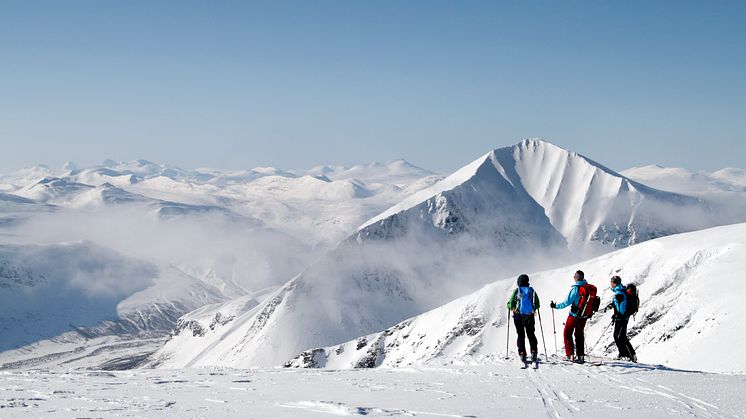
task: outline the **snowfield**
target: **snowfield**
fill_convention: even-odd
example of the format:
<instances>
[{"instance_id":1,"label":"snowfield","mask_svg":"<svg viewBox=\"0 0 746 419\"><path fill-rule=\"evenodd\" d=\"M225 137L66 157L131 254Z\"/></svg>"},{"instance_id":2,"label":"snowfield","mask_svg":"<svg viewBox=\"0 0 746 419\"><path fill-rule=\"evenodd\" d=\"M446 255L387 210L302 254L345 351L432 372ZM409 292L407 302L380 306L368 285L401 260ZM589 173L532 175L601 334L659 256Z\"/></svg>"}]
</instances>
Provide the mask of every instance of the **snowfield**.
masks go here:
<instances>
[{"instance_id":1,"label":"snowfield","mask_svg":"<svg viewBox=\"0 0 746 419\"><path fill-rule=\"evenodd\" d=\"M428 367L363 370L243 370L221 369L103 371L71 371L67 372L29 371L0 372L0 415L5 418L48 417L127 417L142 418L169 417L188 418L211 417L304 418L348 416L449 418L544 417L616 418L641 417L647 418L680 417L725 418L746 417L746 406L742 398L746 383L746 375L721 375L674 370L652 365L609 362L603 366L551 364L542 364L538 370L521 370L511 361L494 360L483 365L447 365Z\"/></svg>"}]
</instances>

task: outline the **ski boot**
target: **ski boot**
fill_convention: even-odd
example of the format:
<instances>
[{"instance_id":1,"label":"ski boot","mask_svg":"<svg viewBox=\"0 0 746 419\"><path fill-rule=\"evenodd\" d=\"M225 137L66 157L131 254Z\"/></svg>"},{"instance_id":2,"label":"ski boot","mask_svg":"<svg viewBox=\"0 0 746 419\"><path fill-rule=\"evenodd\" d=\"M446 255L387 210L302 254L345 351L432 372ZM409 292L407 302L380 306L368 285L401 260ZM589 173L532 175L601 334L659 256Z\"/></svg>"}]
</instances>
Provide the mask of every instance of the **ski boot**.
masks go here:
<instances>
[{"instance_id":1,"label":"ski boot","mask_svg":"<svg viewBox=\"0 0 746 419\"><path fill-rule=\"evenodd\" d=\"M524 365L520 368L524 369L528 368L529 364L526 354L520 354L521 361L523 364Z\"/></svg>"}]
</instances>

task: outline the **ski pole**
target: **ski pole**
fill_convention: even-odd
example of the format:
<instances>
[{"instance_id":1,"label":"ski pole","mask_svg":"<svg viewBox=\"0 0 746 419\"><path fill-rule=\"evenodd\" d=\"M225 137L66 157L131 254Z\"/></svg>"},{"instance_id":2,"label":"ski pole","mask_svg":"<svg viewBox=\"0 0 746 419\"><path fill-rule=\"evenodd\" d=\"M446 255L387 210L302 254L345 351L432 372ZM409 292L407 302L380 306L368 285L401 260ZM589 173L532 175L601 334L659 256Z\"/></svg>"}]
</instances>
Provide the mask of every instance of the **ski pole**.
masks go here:
<instances>
[{"instance_id":1,"label":"ski pole","mask_svg":"<svg viewBox=\"0 0 746 419\"><path fill-rule=\"evenodd\" d=\"M556 331L556 323L554 311L554 308L551 308L552 315L553 333L554 337L555 355L556 359L558 356L557 342Z\"/></svg>"},{"instance_id":2,"label":"ski pole","mask_svg":"<svg viewBox=\"0 0 746 419\"><path fill-rule=\"evenodd\" d=\"M510 320L510 308L508 308L507 313L507 321L506 319L507 325L506 348L505 359L509 359L509 340Z\"/></svg>"},{"instance_id":3,"label":"ski pole","mask_svg":"<svg viewBox=\"0 0 746 419\"><path fill-rule=\"evenodd\" d=\"M537 308L537 312L540 325L540 328L542 336L542 340L545 352L545 357L547 360L548 363L549 361L549 360L547 352L545 340L541 318L540 310L538 309Z\"/></svg>"},{"instance_id":4,"label":"ski pole","mask_svg":"<svg viewBox=\"0 0 746 419\"><path fill-rule=\"evenodd\" d=\"M589 349L589 353L593 351L593 350L597 345L603 337L603 336L608 328L613 324L614 324L614 320L612 317L612 320L603 330L599 338L595 344Z\"/></svg>"}]
</instances>

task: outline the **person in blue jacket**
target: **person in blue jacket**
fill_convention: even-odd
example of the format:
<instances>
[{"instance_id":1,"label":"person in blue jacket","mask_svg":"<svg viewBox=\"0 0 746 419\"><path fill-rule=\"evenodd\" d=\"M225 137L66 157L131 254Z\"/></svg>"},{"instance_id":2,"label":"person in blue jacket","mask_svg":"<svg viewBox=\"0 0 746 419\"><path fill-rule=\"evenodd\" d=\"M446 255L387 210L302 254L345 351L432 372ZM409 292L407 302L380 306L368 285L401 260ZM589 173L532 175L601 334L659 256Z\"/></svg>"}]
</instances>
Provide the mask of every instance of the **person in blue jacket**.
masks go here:
<instances>
[{"instance_id":1,"label":"person in blue jacket","mask_svg":"<svg viewBox=\"0 0 746 419\"><path fill-rule=\"evenodd\" d=\"M568 295L564 302L558 303L551 301L550 306L553 309L562 309L570 305L571 309L565 324L564 333L564 339L566 355L566 359L575 362L580 363L584 363L584 330L587 319L579 316L580 295L579 288L587 284L585 280L583 271L578 270L573 277L574 282ZM573 343L573 335L575 339Z\"/></svg>"},{"instance_id":2,"label":"person in blue jacket","mask_svg":"<svg viewBox=\"0 0 746 419\"><path fill-rule=\"evenodd\" d=\"M620 276L613 276L610 281L610 287L614 293L614 297L611 304L610 304L614 310L612 321L614 324L614 340L619 351L618 359L627 358L633 362L637 361L636 353L634 348L629 340L627 336L627 329L630 315L628 312L628 297L626 288L622 283Z\"/></svg>"}]
</instances>

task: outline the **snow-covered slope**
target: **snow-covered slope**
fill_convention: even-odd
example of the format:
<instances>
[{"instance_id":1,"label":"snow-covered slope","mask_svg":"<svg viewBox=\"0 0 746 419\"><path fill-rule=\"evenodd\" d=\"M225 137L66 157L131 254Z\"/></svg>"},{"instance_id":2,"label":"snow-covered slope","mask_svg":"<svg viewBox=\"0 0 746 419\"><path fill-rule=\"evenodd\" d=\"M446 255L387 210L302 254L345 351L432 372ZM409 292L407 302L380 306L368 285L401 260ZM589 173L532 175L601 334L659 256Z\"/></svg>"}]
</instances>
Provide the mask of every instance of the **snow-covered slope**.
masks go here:
<instances>
[{"instance_id":1,"label":"snow-covered slope","mask_svg":"<svg viewBox=\"0 0 746 419\"><path fill-rule=\"evenodd\" d=\"M612 292L607 289L611 275L620 275L624 282L638 285L642 304L639 312L629 325L632 341L642 362L664 364L671 367L722 372L746 372L746 362L740 356L740 350L746 343L746 329L742 320L746 314L742 299L746 289L742 274L746 269L746 224L736 224L656 239L584 262L531 275L531 281L542 301L543 327L547 346L553 354L554 348L549 300L562 300L569 289L574 270L583 269L590 281L602 290L602 307L611 300ZM504 353L506 346L506 300L516 285L513 277L487 285L478 291L419 316L408 319L381 332L368 335L337 345L306 351L288 362L287 366L339 368L404 366L432 361L480 362L482 358ZM599 340L601 331L610 322L610 313L599 312L589 323L586 334L589 347ZM616 355L616 351L611 334L608 330L596 348L596 354ZM557 328L561 329L567 310L557 312ZM511 356L515 352L513 335L510 339ZM537 323L537 333L541 340L541 331ZM561 332L559 348L562 353Z\"/></svg>"},{"instance_id":2,"label":"snow-covered slope","mask_svg":"<svg viewBox=\"0 0 746 419\"><path fill-rule=\"evenodd\" d=\"M187 365L273 366L285 361L282 357L293 350L336 343L391 326L404 319L433 308L499 277L526 269L548 268L578 258L588 244L607 244L607 249L716 223L709 215L709 206L698 199L656 190L631 181L583 157L542 141L526 140L514 146L493 151L461 169L437 184L413 195L368 222L334 250L288 283L264 304L237 316L234 321L203 336L174 340L153 357L153 364L176 367ZM183 347L198 348L187 352L198 356L191 357L182 351ZM577 251L573 255L567 252L567 242ZM670 211L676 211L681 217L669 217Z\"/></svg>"}]
</instances>

